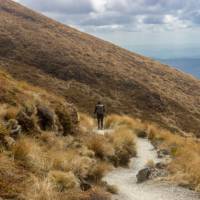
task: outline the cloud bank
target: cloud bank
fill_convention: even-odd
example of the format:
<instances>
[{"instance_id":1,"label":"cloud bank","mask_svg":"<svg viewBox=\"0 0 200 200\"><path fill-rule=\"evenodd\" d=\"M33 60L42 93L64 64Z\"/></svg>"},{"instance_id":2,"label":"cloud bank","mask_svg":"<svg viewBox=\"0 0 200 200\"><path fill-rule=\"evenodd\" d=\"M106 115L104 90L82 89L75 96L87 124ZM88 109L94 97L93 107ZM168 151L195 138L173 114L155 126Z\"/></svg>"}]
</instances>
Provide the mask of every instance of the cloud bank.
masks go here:
<instances>
[{"instance_id":1,"label":"cloud bank","mask_svg":"<svg viewBox=\"0 0 200 200\"><path fill-rule=\"evenodd\" d=\"M50 0L17 0L18 2L43 13L63 23L78 27L84 30L97 31L105 30L110 31L114 30L131 31L138 31L146 29L155 30L164 30L185 29L191 27L196 27L200 25L200 1L192 0L58 0L54 1Z\"/></svg>"}]
</instances>

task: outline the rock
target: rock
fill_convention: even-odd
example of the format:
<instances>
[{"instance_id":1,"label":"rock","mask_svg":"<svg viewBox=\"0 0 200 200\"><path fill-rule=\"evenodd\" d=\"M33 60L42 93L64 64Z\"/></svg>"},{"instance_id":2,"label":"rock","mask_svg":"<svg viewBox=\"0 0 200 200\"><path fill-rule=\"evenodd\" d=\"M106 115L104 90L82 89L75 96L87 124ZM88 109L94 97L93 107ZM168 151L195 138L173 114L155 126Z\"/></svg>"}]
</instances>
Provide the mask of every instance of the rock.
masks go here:
<instances>
[{"instance_id":1,"label":"rock","mask_svg":"<svg viewBox=\"0 0 200 200\"><path fill-rule=\"evenodd\" d=\"M170 154L169 150L165 149L161 149L157 151L158 158L163 158L168 155L170 155Z\"/></svg>"},{"instance_id":2,"label":"rock","mask_svg":"<svg viewBox=\"0 0 200 200\"><path fill-rule=\"evenodd\" d=\"M161 169L155 168L153 169L152 169L150 177L152 179L164 177L168 176L168 171L165 169Z\"/></svg>"},{"instance_id":3,"label":"rock","mask_svg":"<svg viewBox=\"0 0 200 200\"><path fill-rule=\"evenodd\" d=\"M159 163L156 163L155 167L158 169L165 169L166 168L166 164L162 162L157 162Z\"/></svg>"},{"instance_id":4,"label":"rock","mask_svg":"<svg viewBox=\"0 0 200 200\"><path fill-rule=\"evenodd\" d=\"M38 105L37 110L38 122L41 129L41 130L46 131L51 131L55 129L55 117L53 111L51 110L47 107L43 105Z\"/></svg>"},{"instance_id":5,"label":"rock","mask_svg":"<svg viewBox=\"0 0 200 200\"><path fill-rule=\"evenodd\" d=\"M140 170L136 176L137 178L137 182L140 183L141 183L148 180L151 174L151 169L149 168L145 168L141 170Z\"/></svg>"}]
</instances>

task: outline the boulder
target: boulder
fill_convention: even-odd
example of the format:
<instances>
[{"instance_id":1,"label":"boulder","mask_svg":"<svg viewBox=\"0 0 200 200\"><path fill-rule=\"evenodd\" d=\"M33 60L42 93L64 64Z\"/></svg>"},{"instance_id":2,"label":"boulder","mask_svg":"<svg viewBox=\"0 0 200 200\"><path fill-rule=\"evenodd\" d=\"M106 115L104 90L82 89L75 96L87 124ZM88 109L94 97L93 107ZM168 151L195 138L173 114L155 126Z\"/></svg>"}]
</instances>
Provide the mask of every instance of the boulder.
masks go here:
<instances>
[{"instance_id":1,"label":"boulder","mask_svg":"<svg viewBox=\"0 0 200 200\"><path fill-rule=\"evenodd\" d=\"M137 178L137 182L140 183L141 183L148 180L150 177L151 173L151 169L149 168L145 168L141 170L140 170L136 176Z\"/></svg>"}]
</instances>

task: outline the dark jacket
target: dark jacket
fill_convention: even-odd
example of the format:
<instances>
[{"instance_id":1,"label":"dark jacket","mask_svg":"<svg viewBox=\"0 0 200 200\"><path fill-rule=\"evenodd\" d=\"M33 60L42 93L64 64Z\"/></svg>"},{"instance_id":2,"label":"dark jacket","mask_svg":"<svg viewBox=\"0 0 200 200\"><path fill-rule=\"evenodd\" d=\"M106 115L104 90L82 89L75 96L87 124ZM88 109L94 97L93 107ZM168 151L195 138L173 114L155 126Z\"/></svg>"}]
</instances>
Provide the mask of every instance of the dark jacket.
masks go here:
<instances>
[{"instance_id":1,"label":"dark jacket","mask_svg":"<svg viewBox=\"0 0 200 200\"><path fill-rule=\"evenodd\" d=\"M100 115L104 115L105 113L105 106L102 104L97 104L95 107L94 115L95 114Z\"/></svg>"}]
</instances>

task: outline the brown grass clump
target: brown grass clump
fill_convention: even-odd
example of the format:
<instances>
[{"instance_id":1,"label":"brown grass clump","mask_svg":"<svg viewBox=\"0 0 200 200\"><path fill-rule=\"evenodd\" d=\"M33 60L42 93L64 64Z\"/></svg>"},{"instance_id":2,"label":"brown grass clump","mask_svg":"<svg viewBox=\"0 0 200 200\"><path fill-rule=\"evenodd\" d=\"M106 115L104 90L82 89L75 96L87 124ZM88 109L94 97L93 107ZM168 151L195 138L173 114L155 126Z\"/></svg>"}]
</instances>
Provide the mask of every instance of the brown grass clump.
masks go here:
<instances>
[{"instance_id":1,"label":"brown grass clump","mask_svg":"<svg viewBox=\"0 0 200 200\"><path fill-rule=\"evenodd\" d=\"M54 171L50 171L48 177L49 175L49 178L51 182L58 192L62 192L66 191L70 189L79 188L79 181L77 177L73 174L73 172L69 171L71 172Z\"/></svg>"},{"instance_id":2,"label":"brown grass clump","mask_svg":"<svg viewBox=\"0 0 200 200\"><path fill-rule=\"evenodd\" d=\"M172 160L168 166L168 169L171 173L171 180L183 186L199 191L200 185L200 175L199 171L200 159L200 144L198 140L193 137L184 137L180 135L172 133L166 130L160 128L154 125L150 125L149 130L149 139L160 149L166 149L170 152L172 159Z\"/></svg>"},{"instance_id":3,"label":"brown grass clump","mask_svg":"<svg viewBox=\"0 0 200 200\"><path fill-rule=\"evenodd\" d=\"M65 106L60 105L56 107L55 112L58 118L59 122L62 127L62 131L64 136L65 136L71 133L72 129L72 122L69 114L68 111Z\"/></svg>"},{"instance_id":4,"label":"brown grass clump","mask_svg":"<svg viewBox=\"0 0 200 200\"><path fill-rule=\"evenodd\" d=\"M80 129L81 127L82 131L92 131L93 128L94 130L95 124L94 119L89 116L88 115L83 113L79 113Z\"/></svg>"},{"instance_id":5,"label":"brown grass clump","mask_svg":"<svg viewBox=\"0 0 200 200\"><path fill-rule=\"evenodd\" d=\"M110 129L114 128L116 125L117 127L117 125L120 120L120 116L115 114L114 114L107 116L105 122L105 128Z\"/></svg>"},{"instance_id":6,"label":"brown grass clump","mask_svg":"<svg viewBox=\"0 0 200 200\"><path fill-rule=\"evenodd\" d=\"M135 136L131 130L123 127L116 129L115 131L112 135L108 136L110 140L111 144L112 143L115 150L115 156L117 159L119 165L127 165L129 162L130 158L136 155L135 137Z\"/></svg>"},{"instance_id":7,"label":"brown grass clump","mask_svg":"<svg viewBox=\"0 0 200 200\"><path fill-rule=\"evenodd\" d=\"M96 182L94 183L99 183L104 176L105 176L107 172L111 170L112 168L111 164L109 164L105 162L98 162L93 168L91 171L90 178Z\"/></svg>"},{"instance_id":8,"label":"brown grass clump","mask_svg":"<svg viewBox=\"0 0 200 200\"><path fill-rule=\"evenodd\" d=\"M121 115L112 114L114 115L110 115L106 117L105 125L107 129L108 128L115 129L115 128L125 126L123 127L127 127L127 129L138 130L143 130L145 129L145 125L138 119L124 115L119 116Z\"/></svg>"},{"instance_id":9,"label":"brown grass clump","mask_svg":"<svg viewBox=\"0 0 200 200\"><path fill-rule=\"evenodd\" d=\"M16 198L17 200L17 195L23 191L24 191L25 187L25 180L26 180L28 176L28 172L17 166L13 159L9 157L3 153L0 153L0 191L1 197L6 199L11 198Z\"/></svg>"},{"instance_id":10,"label":"brown grass clump","mask_svg":"<svg viewBox=\"0 0 200 200\"><path fill-rule=\"evenodd\" d=\"M32 171L37 172L44 171L48 171L51 166L51 164L47 159L47 155L42 150L38 143L35 140L28 137L22 137L16 142L13 148L13 150L14 158L21 161L24 166Z\"/></svg>"},{"instance_id":11,"label":"brown grass clump","mask_svg":"<svg viewBox=\"0 0 200 200\"><path fill-rule=\"evenodd\" d=\"M3 139L4 137L9 135L9 130L7 128L4 124L0 122L0 139Z\"/></svg>"},{"instance_id":12,"label":"brown grass clump","mask_svg":"<svg viewBox=\"0 0 200 200\"><path fill-rule=\"evenodd\" d=\"M101 135L92 135L87 144L88 148L93 151L95 152L96 157L97 157L101 159L105 159L105 158L113 156L115 152L114 151L113 147L105 137Z\"/></svg>"},{"instance_id":13,"label":"brown grass clump","mask_svg":"<svg viewBox=\"0 0 200 200\"><path fill-rule=\"evenodd\" d=\"M47 179L41 180L41 179L34 176L32 176L32 177L28 184L32 185L31 186L27 186L26 190L24 191L22 196L26 199L33 200L59 200L57 192L54 189L54 185Z\"/></svg>"}]
</instances>

